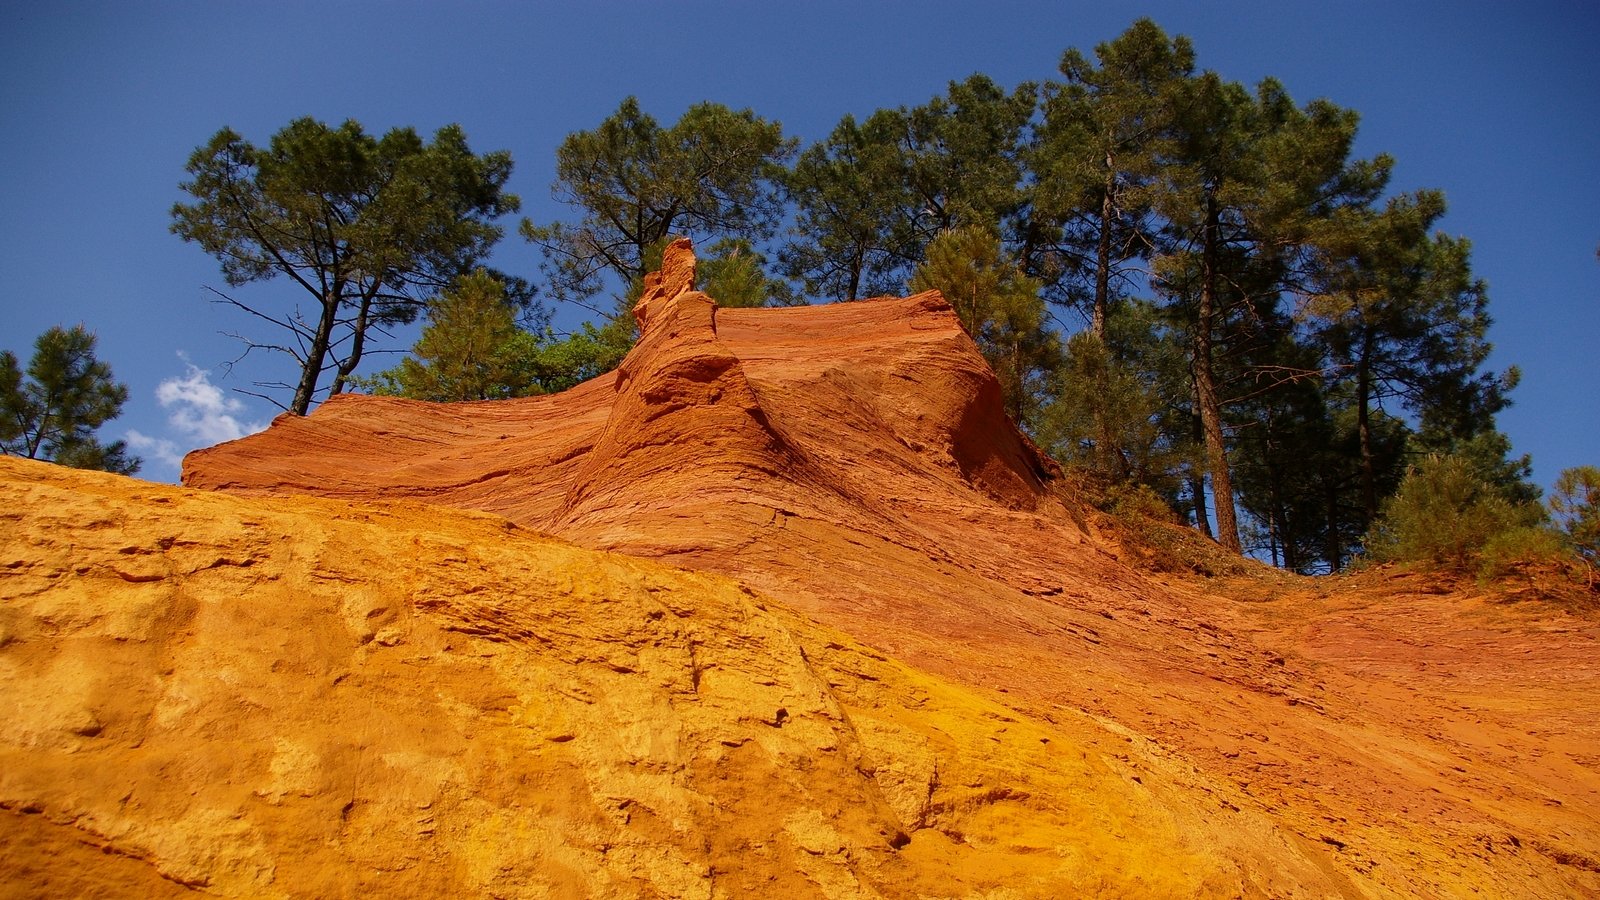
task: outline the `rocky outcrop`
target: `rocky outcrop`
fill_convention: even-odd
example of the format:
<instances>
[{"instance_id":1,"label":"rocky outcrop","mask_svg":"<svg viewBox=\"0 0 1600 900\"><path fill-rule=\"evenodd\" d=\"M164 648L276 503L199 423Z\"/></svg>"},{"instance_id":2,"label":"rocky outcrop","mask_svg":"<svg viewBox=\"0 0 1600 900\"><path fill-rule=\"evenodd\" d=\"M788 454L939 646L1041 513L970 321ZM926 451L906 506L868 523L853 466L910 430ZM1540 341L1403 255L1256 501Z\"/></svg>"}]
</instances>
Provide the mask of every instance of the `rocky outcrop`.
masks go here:
<instances>
[{"instance_id":1,"label":"rocky outcrop","mask_svg":"<svg viewBox=\"0 0 1600 900\"><path fill-rule=\"evenodd\" d=\"M335 396L307 418L283 416L266 432L189 455L183 481L193 487L269 494L302 493L347 499L410 499L490 512L582 544L732 575L763 589L788 592L817 614L902 619L937 626L936 645L981 609L1061 592L1061 572L1106 581L1137 597L1131 577L1082 531L1048 485L1057 470L1002 413L999 384L947 303L936 294L780 310L718 309L710 298L691 289L695 262L686 241L667 247L662 272L651 276L635 313L644 327L638 344L616 372L559 395L501 402L440 405L354 395ZM1015 607L996 614L1024 620L1034 613ZM1004 587L1006 597L991 596L990 581ZM930 560L941 577L926 577Z\"/></svg>"},{"instance_id":2,"label":"rocky outcrop","mask_svg":"<svg viewBox=\"0 0 1600 900\"><path fill-rule=\"evenodd\" d=\"M497 402L438 405L346 394L332 398L307 419L283 415L267 432L191 454L185 461L183 483L199 488L348 497L410 497L503 514L514 521L559 532L601 527L602 509L632 524L617 541L632 544L658 523L663 542L679 544L669 521L654 522L651 510L667 500L718 492L742 506L810 506L831 518L847 517L914 483L913 496L966 498L975 491L987 505L1030 511L1046 500L1045 482L1058 470L1004 417L997 382L950 308L937 294L784 310L724 310L692 288L695 261L686 239L667 247L663 270L649 276L635 311L641 339L617 371L560 395ZM621 503L586 503L600 495Z\"/></svg>"},{"instance_id":3,"label":"rocky outcrop","mask_svg":"<svg viewBox=\"0 0 1600 900\"><path fill-rule=\"evenodd\" d=\"M557 396L452 406L343 395L254 437L190 455L184 490L0 459L0 886L14 895L146 896L201 890L231 896L1219 896L1582 896L1600 893L1600 628L1591 612L1503 602L1416 575L1299 580L1269 572L1216 580L1144 572L1052 483L1053 466L1002 416L994 377L937 294L788 310L723 310L693 288L693 257L680 244L645 288L640 343L618 371Z\"/></svg>"},{"instance_id":4,"label":"rocky outcrop","mask_svg":"<svg viewBox=\"0 0 1600 900\"><path fill-rule=\"evenodd\" d=\"M9 707L0 727L0 892L10 896L164 896L200 892L230 896L896 897L982 895L1001 889L1033 896L1234 895L1247 886L1323 892L1336 882L1258 811L1216 820L1193 775L1151 768L1130 779L1125 760L1148 752L1081 714L1056 724L1021 715L982 692L919 672L730 581L550 540L494 517L411 504L229 497L1 459L0 693ZM1272 871L1252 871L1252 855L1272 853Z\"/></svg>"}]
</instances>

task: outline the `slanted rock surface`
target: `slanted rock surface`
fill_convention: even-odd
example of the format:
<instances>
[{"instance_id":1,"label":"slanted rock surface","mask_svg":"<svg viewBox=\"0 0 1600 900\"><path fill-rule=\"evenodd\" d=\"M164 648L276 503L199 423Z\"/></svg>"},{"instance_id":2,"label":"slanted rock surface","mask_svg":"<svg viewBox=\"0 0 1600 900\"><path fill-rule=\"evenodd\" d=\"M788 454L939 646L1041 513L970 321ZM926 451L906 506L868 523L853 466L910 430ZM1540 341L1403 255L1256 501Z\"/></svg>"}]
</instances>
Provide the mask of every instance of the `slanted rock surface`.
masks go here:
<instances>
[{"instance_id":1,"label":"slanted rock surface","mask_svg":"<svg viewBox=\"0 0 1600 900\"><path fill-rule=\"evenodd\" d=\"M618 371L555 397L448 406L346 395L252 437L189 456L184 490L0 459L0 698L0 888L16 895L156 896L201 890L229 896L1008 897L1586 896L1600 894L1600 629L1592 613L1501 601L1420 575L1300 580L1267 572L1213 579L1150 572L1052 484L1056 469L1002 415L995 378L937 294L788 310L724 310L695 290L692 251L675 244L640 301L641 341Z\"/></svg>"}]
</instances>

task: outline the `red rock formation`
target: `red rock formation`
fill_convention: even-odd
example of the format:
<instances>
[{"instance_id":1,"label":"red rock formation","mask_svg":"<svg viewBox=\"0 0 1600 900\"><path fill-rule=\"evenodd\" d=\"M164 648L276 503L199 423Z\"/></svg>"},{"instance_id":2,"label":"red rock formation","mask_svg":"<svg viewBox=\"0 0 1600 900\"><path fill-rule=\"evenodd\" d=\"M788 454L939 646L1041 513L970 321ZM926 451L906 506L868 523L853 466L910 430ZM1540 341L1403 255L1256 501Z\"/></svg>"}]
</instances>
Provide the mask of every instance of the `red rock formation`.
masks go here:
<instances>
[{"instance_id":1,"label":"red rock formation","mask_svg":"<svg viewBox=\"0 0 1600 900\"><path fill-rule=\"evenodd\" d=\"M491 512L583 545L730 575L887 654L972 688L1002 692L1013 707L1121 760L1134 782L1156 769L1215 800L1218 817L1267 815L1282 839L1319 861L1340 894L1416 893L1439 881L1513 895L1554 896L1600 886L1600 777L1589 764L1599 738L1592 717L1569 717L1562 707L1597 708L1581 691L1543 691L1547 671L1571 672L1574 685L1600 685L1593 621L1558 627L1547 612L1506 612L1469 595L1438 596L1397 583L1326 598L1326 588L1261 577L1230 585L1137 572L1050 488L1055 469L1002 414L997 380L938 294L781 310L724 310L693 289L693 259L676 244L636 310L643 336L618 371L557 396L448 406L350 395L332 398L307 418L282 417L262 434L189 455L183 478L189 486L256 494L310 494L355 500L406 499ZM1234 892L1279 894L1266 879ZM1127 747L1106 746L1104 727L1126 736ZM1508 670L1500 661L1524 654L1534 663ZM1525 641L1526 630L1567 634ZM1262 872L1282 861L1263 850Z\"/></svg>"},{"instance_id":2,"label":"red rock formation","mask_svg":"<svg viewBox=\"0 0 1600 900\"><path fill-rule=\"evenodd\" d=\"M670 243L663 251L662 268L645 276L643 292L632 310L636 323L641 333L650 330L648 322L654 312L680 295L693 290L696 279L697 266L691 243L688 238L678 238Z\"/></svg>"},{"instance_id":3,"label":"red rock formation","mask_svg":"<svg viewBox=\"0 0 1600 900\"><path fill-rule=\"evenodd\" d=\"M997 382L949 307L937 294L781 310L721 310L706 295L689 290L695 267L686 240L667 248L663 272L651 275L635 313L644 327L639 343L616 372L557 396L445 406L355 395L333 397L308 418L281 417L262 434L189 455L183 483L195 487L269 493L305 493L346 498L412 498L487 511L603 549L716 563L791 521L887 539L923 555L1015 575L1020 549L1039 543L1033 529L1049 522L1052 544L1083 549L1084 538L1045 487L1056 468L1003 416ZM983 547L951 551L973 527L991 532ZM1023 514L1050 510L1041 520Z\"/></svg>"},{"instance_id":4,"label":"red rock formation","mask_svg":"<svg viewBox=\"0 0 1600 900\"><path fill-rule=\"evenodd\" d=\"M1080 720L1046 723L977 690L920 673L733 581L540 537L496 517L422 504L228 496L0 457L0 811L0 897L383 897L830 898L1210 896L1332 894L1340 880L1259 809L1217 819L1212 790L1237 798L1236 790L1153 758L1109 729Z\"/></svg>"}]
</instances>

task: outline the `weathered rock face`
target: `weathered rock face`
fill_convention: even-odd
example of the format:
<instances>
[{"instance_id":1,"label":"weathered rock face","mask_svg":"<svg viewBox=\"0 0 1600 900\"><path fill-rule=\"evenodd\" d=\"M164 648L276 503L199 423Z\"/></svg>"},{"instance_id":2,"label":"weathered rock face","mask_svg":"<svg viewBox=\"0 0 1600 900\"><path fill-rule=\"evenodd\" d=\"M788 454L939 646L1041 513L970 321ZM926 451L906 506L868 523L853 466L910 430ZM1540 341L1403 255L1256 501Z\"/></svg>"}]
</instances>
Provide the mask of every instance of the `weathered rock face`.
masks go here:
<instances>
[{"instance_id":1,"label":"weathered rock face","mask_svg":"<svg viewBox=\"0 0 1600 900\"><path fill-rule=\"evenodd\" d=\"M1337 884L1258 811L1216 820L1193 775L1149 770L1131 779L1125 759L1146 752L1079 713L1065 726L1031 718L966 687L918 672L725 579L573 547L492 517L419 505L228 497L0 458L4 523L0 679L9 714L0 723L0 877L11 896L167 896L198 890L230 896L903 897L978 894L1004 888L1030 895L1231 895ZM1083 741L1084 733L1119 748L1115 758Z\"/></svg>"},{"instance_id":2,"label":"weathered rock face","mask_svg":"<svg viewBox=\"0 0 1600 900\"><path fill-rule=\"evenodd\" d=\"M929 653L945 653L952 636L1051 642L1062 621L1040 625L1038 615L1059 617L1064 575L1115 590L1121 603L1142 604L1142 586L1082 531L1044 482L1055 471L1000 410L998 383L952 311L937 294L787 310L724 310L689 289L693 257L683 243L669 247L638 308L645 327L640 342L617 372L560 395L497 403L437 405L350 395L333 398L308 418L282 417L266 433L189 455L183 479L189 486L252 493L304 493L348 499L404 498L492 512L582 544L733 575L762 590L783 592L811 612L842 621L905 623Z\"/></svg>"},{"instance_id":3,"label":"weathered rock face","mask_svg":"<svg viewBox=\"0 0 1600 900\"><path fill-rule=\"evenodd\" d=\"M189 456L185 491L0 459L0 699L0 883L17 895L156 895L199 887L224 895L741 896L1580 896L1600 893L1600 631L1592 618L1541 607L1497 604L1413 578L1200 580L1140 573L1049 485L1053 467L1000 414L998 386L949 309L935 294L794 310L723 310L693 289L693 257L674 246L640 302L641 342L618 372L552 398L445 406L347 395L253 437Z\"/></svg>"},{"instance_id":4,"label":"weathered rock face","mask_svg":"<svg viewBox=\"0 0 1600 900\"><path fill-rule=\"evenodd\" d=\"M364 498L410 497L499 513L518 522L640 553L699 553L744 539L752 526L742 518L770 520L774 512L837 521L858 531L885 531L897 513L872 505L936 501L1030 511L1048 498L1042 480L1056 469L1006 419L998 404L999 385L947 304L935 292L905 299L786 310L720 310L708 296L691 290L695 262L685 240L666 248L664 271L651 275L635 313L643 327L640 342L618 371L560 395L494 403L435 405L355 395L333 397L310 418L282 417L264 434L192 454L185 462L184 484L200 488ZM686 541L684 522L707 534ZM609 535L606 522L625 523Z\"/></svg>"}]
</instances>

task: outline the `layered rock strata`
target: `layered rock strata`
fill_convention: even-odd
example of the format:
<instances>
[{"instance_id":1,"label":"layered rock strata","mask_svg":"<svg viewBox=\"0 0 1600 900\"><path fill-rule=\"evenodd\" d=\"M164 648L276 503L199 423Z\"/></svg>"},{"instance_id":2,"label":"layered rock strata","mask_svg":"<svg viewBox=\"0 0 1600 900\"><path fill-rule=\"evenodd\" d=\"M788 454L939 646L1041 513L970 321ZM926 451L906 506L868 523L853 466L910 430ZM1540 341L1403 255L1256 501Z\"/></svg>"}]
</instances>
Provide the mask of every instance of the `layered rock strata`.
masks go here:
<instances>
[{"instance_id":1,"label":"layered rock strata","mask_svg":"<svg viewBox=\"0 0 1600 900\"><path fill-rule=\"evenodd\" d=\"M1501 601L1468 585L1393 573L1311 581L1261 571L1224 580L1150 572L1059 485L1054 468L1002 415L996 379L937 294L786 310L725 310L694 290L693 255L679 244L641 298L639 344L618 371L556 396L452 406L344 395L249 438L190 455L182 490L5 461L0 570L0 694L12 710L0 735L4 883L20 895L204 890L231 895L474 894L489 896L1583 896L1600 891L1600 630L1591 611Z\"/></svg>"}]
</instances>

